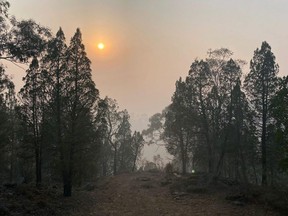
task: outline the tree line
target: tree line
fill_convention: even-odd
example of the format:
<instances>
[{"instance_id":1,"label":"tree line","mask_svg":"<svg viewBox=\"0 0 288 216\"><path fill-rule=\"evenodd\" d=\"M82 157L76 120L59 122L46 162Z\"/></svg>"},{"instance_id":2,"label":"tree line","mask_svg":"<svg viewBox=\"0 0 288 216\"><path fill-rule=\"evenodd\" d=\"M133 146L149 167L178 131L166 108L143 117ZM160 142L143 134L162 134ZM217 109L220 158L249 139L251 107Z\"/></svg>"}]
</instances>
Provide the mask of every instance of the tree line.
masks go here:
<instances>
[{"instance_id":1,"label":"tree line","mask_svg":"<svg viewBox=\"0 0 288 216\"><path fill-rule=\"evenodd\" d=\"M0 58L2 62L0 67L0 181L13 183L22 182L35 182L38 187L45 183L62 183L64 196L72 196L72 186L81 186L84 182L94 181L97 177L115 174L119 172L135 170L144 142L142 134L136 131L132 133L129 113L125 110L119 110L116 100L107 97L101 99L97 88L92 78L91 62L87 56L79 27L67 45L63 30L60 28L54 36L50 30L36 23L32 20L18 20L13 16L9 15L8 10L10 5L8 1L0 0ZM17 65L22 64L29 65L24 78L23 76L24 85L16 96L14 83L6 72L5 60Z\"/></svg>"},{"instance_id":2,"label":"tree line","mask_svg":"<svg viewBox=\"0 0 288 216\"><path fill-rule=\"evenodd\" d=\"M223 48L209 51L206 59L192 61L187 78L176 80L176 88L171 100L171 104L160 113L153 115L150 119L149 127L144 133L150 136L164 141L167 151L175 156L174 163L185 174L187 169L208 172L212 179L216 180L220 177L227 177L241 182L268 185L282 184L287 179L288 159L288 132L288 111L287 107L288 91L288 77L278 77L279 68L271 48L267 42L263 42L261 46L254 51L254 55L250 62L250 71L244 76L242 71L245 61L234 59L233 54L229 49Z\"/></svg>"}]
</instances>

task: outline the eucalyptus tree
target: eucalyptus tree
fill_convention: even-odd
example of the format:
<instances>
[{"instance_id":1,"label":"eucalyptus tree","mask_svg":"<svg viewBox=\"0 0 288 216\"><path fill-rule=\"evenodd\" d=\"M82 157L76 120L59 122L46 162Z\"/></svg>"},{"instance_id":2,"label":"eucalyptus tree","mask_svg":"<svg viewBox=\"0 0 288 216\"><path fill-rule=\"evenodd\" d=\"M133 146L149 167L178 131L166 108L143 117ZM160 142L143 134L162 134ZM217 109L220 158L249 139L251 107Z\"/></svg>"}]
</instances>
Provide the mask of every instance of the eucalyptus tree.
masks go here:
<instances>
[{"instance_id":1,"label":"eucalyptus tree","mask_svg":"<svg viewBox=\"0 0 288 216\"><path fill-rule=\"evenodd\" d=\"M17 150L19 146L19 143L17 138L17 134L19 127L19 123L16 112L17 108L17 102L14 83L10 80L8 80L7 85L7 89L5 93L5 102L9 121L8 124L7 128L8 134L7 132L8 140L8 148L7 152L9 157L8 162L9 166L9 182L13 182L17 176L17 163L18 159L17 154Z\"/></svg>"},{"instance_id":2,"label":"eucalyptus tree","mask_svg":"<svg viewBox=\"0 0 288 216\"><path fill-rule=\"evenodd\" d=\"M42 26L36 23L32 20L17 20L14 16L10 16L8 12L10 5L9 1L4 0L0 0L0 31L1 29L0 38L0 60L5 60L10 61L14 63L22 62L26 62L35 56L39 56L45 48L47 44L47 41L51 36L49 29Z\"/></svg>"},{"instance_id":3,"label":"eucalyptus tree","mask_svg":"<svg viewBox=\"0 0 288 216\"><path fill-rule=\"evenodd\" d=\"M192 93L188 87L186 82L180 78L176 83L176 89L174 93L172 99L172 103L168 107L165 112L165 120L164 127L163 138L166 144L166 148L169 153L179 158L182 164L182 173L186 175L187 169L187 164L189 160L189 153L192 153L193 143L195 146L195 138L198 132L199 126L197 126L198 120L198 115L196 111L195 106L192 99L193 97Z\"/></svg>"},{"instance_id":4,"label":"eucalyptus tree","mask_svg":"<svg viewBox=\"0 0 288 216\"><path fill-rule=\"evenodd\" d=\"M274 95L277 88L277 82L278 66L275 61L275 57L273 53L269 44L265 40L262 44L260 49L258 48L254 51L254 55L250 63L250 71L245 78L244 85L252 104L256 110L258 114L259 122L259 127L261 135L261 145L262 167L262 184L265 185L267 184L267 148L266 144L267 138L267 125L271 117L269 108L271 103L271 100Z\"/></svg>"},{"instance_id":5,"label":"eucalyptus tree","mask_svg":"<svg viewBox=\"0 0 288 216\"><path fill-rule=\"evenodd\" d=\"M98 133L101 134L101 159L102 163L103 175L111 174L111 173L115 175L117 173L117 169L119 148L121 145L119 138L125 138L120 135L120 128L126 136L125 127L125 123L130 131L130 125L127 121L122 124L123 120L122 116L123 112L119 111L119 108L116 100L106 97L98 102L98 107L96 117L96 124ZM126 139L122 140L123 141Z\"/></svg>"},{"instance_id":6,"label":"eucalyptus tree","mask_svg":"<svg viewBox=\"0 0 288 216\"><path fill-rule=\"evenodd\" d=\"M141 136L137 135L136 137L132 136L131 131L131 126L129 121L130 117L127 110L120 111L116 100L106 97L99 101L96 113L96 129L99 136L98 140L101 144L100 152L101 168L102 166L103 175L107 175L112 174L116 175L120 171L131 171L133 167L134 160L137 160L138 156L140 150L142 145Z\"/></svg>"},{"instance_id":7,"label":"eucalyptus tree","mask_svg":"<svg viewBox=\"0 0 288 216\"><path fill-rule=\"evenodd\" d=\"M117 157L113 159L117 162L114 165L114 171L115 173L123 171L129 171L132 169L133 165L133 158L134 160L133 153L132 145L131 129L131 125L129 121L130 117L127 111L128 110L124 110L120 113L121 121L119 127L118 133L116 134L116 138L117 148L114 149L114 156Z\"/></svg>"},{"instance_id":8,"label":"eucalyptus tree","mask_svg":"<svg viewBox=\"0 0 288 216\"><path fill-rule=\"evenodd\" d=\"M1 125L0 128L0 135L1 139L0 143L5 143L4 142L5 138L4 140L3 136L6 136L6 130L4 124L5 126L5 121L4 119L8 118L7 113L9 106L9 100L6 100L10 98L9 94L10 95L14 90L14 85L6 73L3 65L0 65L0 104L1 108L0 110L2 118L1 117L2 120L0 124Z\"/></svg>"},{"instance_id":9,"label":"eucalyptus tree","mask_svg":"<svg viewBox=\"0 0 288 216\"><path fill-rule=\"evenodd\" d=\"M115 175L117 172L117 161L119 146L119 144L117 140L117 135L121 126L121 114L118 109L119 109L117 102L115 100L108 98L107 99L108 111L106 114L106 118L108 129L106 138L112 149L113 155L113 174Z\"/></svg>"},{"instance_id":10,"label":"eucalyptus tree","mask_svg":"<svg viewBox=\"0 0 288 216\"><path fill-rule=\"evenodd\" d=\"M192 103L194 103L196 108L196 112L198 113L200 122L199 125L201 129L201 133L205 140L205 144L206 154L208 155L207 159L208 165L208 173L212 173L214 169L214 146L212 140L212 132L210 126L210 116L208 108L208 93L210 92L211 78L211 73L209 65L206 61L200 60L195 60L190 67L189 74L186 80L187 84L193 93L193 97L191 97Z\"/></svg>"},{"instance_id":11,"label":"eucalyptus tree","mask_svg":"<svg viewBox=\"0 0 288 216\"><path fill-rule=\"evenodd\" d=\"M142 135L144 136L147 143L150 144L159 144L159 141L162 139L164 119L164 115L166 111L167 108L163 110L162 113L157 113L150 117L149 120L148 128L142 131ZM162 142L161 145L163 144Z\"/></svg>"},{"instance_id":12,"label":"eucalyptus tree","mask_svg":"<svg viewBox=\"0 0 288 216\"><path fill-rule=\"evenodd\" d=\"M15 89L14 84L10 78L6 75L3 64L0 67L0 120L1 118L0 125L0 167L0 172L2 177L6 180L13 181L14 177L14 170L16 158L16 131L17 121L15 111L16 104ZM9 179L8 176L8 172L5 171L8 170L9 172ZM0 180L1 182L1 177Z\"/></svg>"},{"instance_id":13,"label":"eucalyptus tree","mask_svg":"<svg viewBox=\"0 0 288 216\"><path fill-rule=\"evenodd\" d=\"M96 110L95 121L96 132L98 136L97 137L97 141L99 144L99 151L98 155L100 164L99 163L99 167L101 170L101 175L106 176L113 173L113 172L110 165L111 164L113 160L112 147L110 144L108 139L109 135L110 128L109 127L109 118L108 120L110 110L109 109L109 102L111 103L112 98L111 100L107 97L103 98L105 99L100 99Z\"/></svg>"},{"instance_id":14,"label":"eucalyptus tree","mask_svg":"<svg viewBox=\"0 0 288 216\"><path fill-rule=\"evenodd\" d=\"M13 63L29 63L32 58L32 62L30 66L35 63L35 58L40 56L46 48L47 42L51 35L48 29L36 23L32 20L18 20L13 16L9 16L9 9L10 5L8 1L2 0L0 2L0 60L9 61ZM40 158L37 163L37 183L40 183L41 179L41 171ZM0 68L3 68L2 63ZM36 156L39 157L40 153ZM16 140L12 141L16 143Z\"/></svg>"},{"instance_id":15,"label":"eucalyptus tree","mask_svg":"<svg viewBox=\"0 0 288 216\"><path fill-rule=\"evenodd\" d=\"M143 137L141 133L135 130L132 136L131 142L131 146L133 154L134 160L133 158L133 163L132 172L134 172L136 167L136 163L140 156L141 156L141 152L144 146L145 142Z\"/></svg>"}]
</instances>

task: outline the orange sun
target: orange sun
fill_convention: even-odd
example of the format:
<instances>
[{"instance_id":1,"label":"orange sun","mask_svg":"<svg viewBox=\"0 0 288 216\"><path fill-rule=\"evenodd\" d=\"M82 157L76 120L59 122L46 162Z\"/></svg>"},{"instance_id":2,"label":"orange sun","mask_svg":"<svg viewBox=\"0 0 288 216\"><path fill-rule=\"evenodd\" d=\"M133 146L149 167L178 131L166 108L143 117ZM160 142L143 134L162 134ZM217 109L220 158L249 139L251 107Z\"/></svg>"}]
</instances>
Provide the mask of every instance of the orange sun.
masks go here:
<instances>
[{"instance_id":1,"label":"orange sun","mask_svg":"<svg viewBox=\"0 0 288 216\"><path fill-rule=\"evenodd\" d=\"M98 45L98 49L102 50L103 48L104 50L105 46L103 43L98 43L97 47Z\"/></svg>"}]
</instances>

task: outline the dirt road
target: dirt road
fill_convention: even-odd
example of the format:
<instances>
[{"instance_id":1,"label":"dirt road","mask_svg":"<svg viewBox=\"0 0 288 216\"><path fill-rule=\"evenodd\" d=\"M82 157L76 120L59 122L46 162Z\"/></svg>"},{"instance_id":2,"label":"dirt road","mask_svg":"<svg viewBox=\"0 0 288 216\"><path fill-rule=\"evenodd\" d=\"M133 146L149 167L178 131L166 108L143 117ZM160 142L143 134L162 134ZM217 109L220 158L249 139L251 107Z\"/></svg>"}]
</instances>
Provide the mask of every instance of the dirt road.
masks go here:
<instances>
[{"instance_id":1,"label":"dirt road","mask_svg":"<svg viewBox=\"0 0 288 216\"><path fill-rule=\"evenodd\" d=\"M102 184L97 190L88 193L89 199L85 198L87 201L81 204L81 210L75 209L74 215L113 216L179 216L207 216L205 215L222 216L244 215L246 216L253 215L262 216L279 215L271 210L255 204L237 205L226 200L224 195L220 193L193 193L189 194L181 193L172 194L169 185L163 186L163 174L155 173L138 173L136 174L123 174L108 178Z\"/></svg>"}]
</instances>

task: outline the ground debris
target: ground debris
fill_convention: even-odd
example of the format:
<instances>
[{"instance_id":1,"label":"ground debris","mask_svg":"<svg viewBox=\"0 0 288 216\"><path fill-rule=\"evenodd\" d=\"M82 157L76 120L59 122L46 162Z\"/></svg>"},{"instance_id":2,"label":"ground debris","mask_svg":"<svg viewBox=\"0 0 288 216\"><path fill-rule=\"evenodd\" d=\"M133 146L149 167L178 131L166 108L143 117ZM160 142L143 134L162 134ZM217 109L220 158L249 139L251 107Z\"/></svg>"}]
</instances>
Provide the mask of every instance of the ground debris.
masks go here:
<instances>
[{"instance_id":1,"label":"ground debris","mask_svg":"<svg viewBox=\"0 0 288 216\"><path fill-rule=\"evenodd\" d=\"M151 178L147 177L140 177L136 178L138 181L151 181Z\"/></svg>"},{"instance_id":2,"label":"ground debris","mask_svg":"<svg viewBox=\"0 0 288 216\"><path fill-rule=\"evenodd\" d=\"M95 185L93 183L93 190L86 190L84 186L74 191L72 198L64 198L62 195L61 187L42 188L38 189L30 185L24 185L14 188L8 188L2 187L0 192L0 216L24 216L28 215L43 216L131 216L137 215L142 216L188 216L192 215L199 216L205 215L212 216L216 215L227 216L249 215L260 216L264 215L269 216L276 216L281 214L274 210L256 202L245 201L246 195L240 191L223 191L223 188L208 188L206 182L204 177L195 175L178 177L171 175L168 177L162 173L142 172L144 173L126 173L111 177L104 178ZM169 187L163 186L163 183L169 185Z\"/></svg>"}]
</instances>

